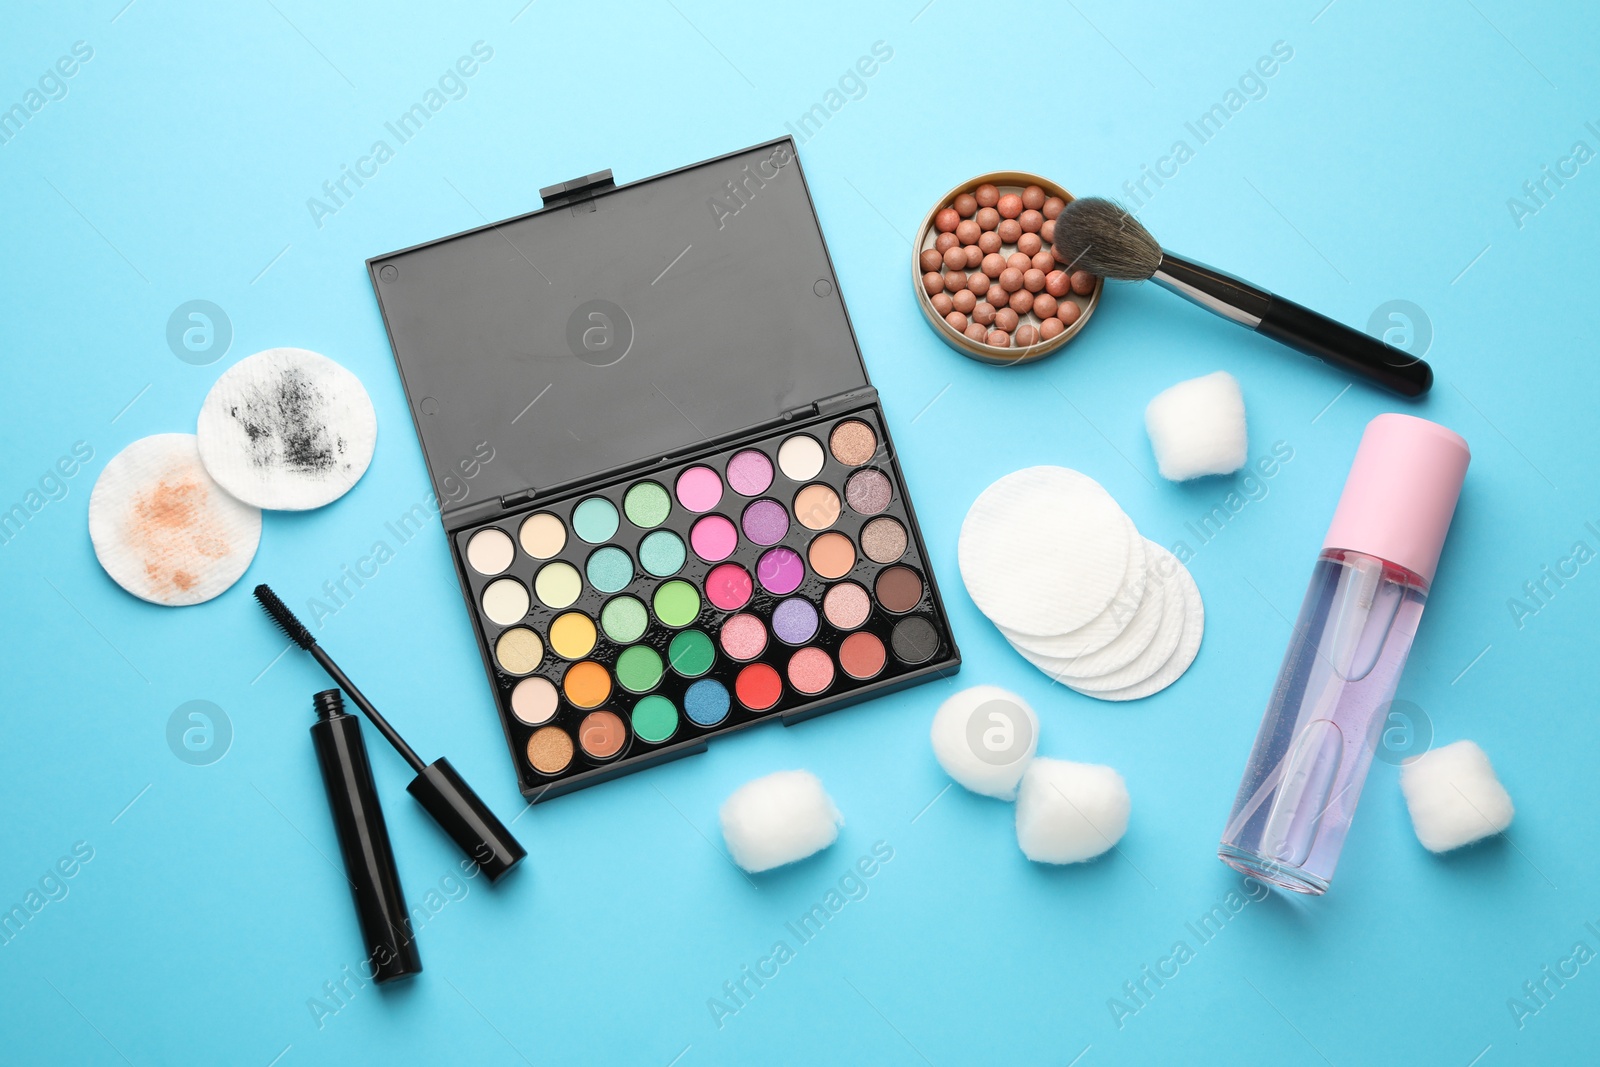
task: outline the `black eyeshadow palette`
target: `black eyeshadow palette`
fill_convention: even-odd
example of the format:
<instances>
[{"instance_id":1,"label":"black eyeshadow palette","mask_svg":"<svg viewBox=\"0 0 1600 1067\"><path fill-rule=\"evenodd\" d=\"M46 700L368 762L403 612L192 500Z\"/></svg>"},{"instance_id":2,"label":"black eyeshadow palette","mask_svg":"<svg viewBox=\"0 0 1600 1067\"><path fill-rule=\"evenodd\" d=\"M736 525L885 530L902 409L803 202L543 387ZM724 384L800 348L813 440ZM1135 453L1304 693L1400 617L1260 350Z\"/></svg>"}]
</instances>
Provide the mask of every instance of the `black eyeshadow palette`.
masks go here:
<instances>
[{"instance_id":1,"label":"black eyeshadow palette","mask_svg":"<svg viewBox=\"0 0 1600 1067\"><path fill-rule=\"evenodd\" d=\"M368 261L442 509L441 513L524 796L539 800L706 748L708 739L774 718L787 724L959 668L959 659L875 391L869 385L791 142L788 138L620 188L604 173L544 190L545 210Z\"/></svg>"}]
</instances>

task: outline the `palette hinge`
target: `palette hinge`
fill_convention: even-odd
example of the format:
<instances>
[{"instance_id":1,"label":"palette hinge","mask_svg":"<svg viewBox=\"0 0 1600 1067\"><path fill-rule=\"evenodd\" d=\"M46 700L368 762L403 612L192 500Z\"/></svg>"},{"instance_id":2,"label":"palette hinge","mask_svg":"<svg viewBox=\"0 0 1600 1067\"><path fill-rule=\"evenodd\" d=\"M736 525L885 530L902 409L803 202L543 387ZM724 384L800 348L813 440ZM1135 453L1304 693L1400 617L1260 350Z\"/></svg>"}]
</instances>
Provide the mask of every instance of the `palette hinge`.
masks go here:
<instances>
[{"instance_id":1,"label":"palette hinge","mask_svg":"<svg viewBox=\"0 0 1600 1067\"><path fill-rule=\"evenodd\" d=\"M572 205L574 213L596 210L591 202L597 194L615 188L613 173L610 168L540 189L540 196L545 209L563 205Z\"/></svg>"},{"instance_id":2,"label":"palette hinge","mask_svg":"<svg viewBox=\"0 0 1600 1067\"><path fill-rule=\"evenodd\" d=\"M859 387L818 401L810 407L816 414L824 416L836 414L865 403L874 403L879 398L876 389L870 385Z\"/></svg>"},{"instance_id":3,"label":"palette hinge","mask_svg":"<svg viewBox=\"0 0 1600 1067\"><path fill-rule=\"evenodd\" d=\"M514 493L500 496L500 504L503 509L510 509L527 503L533 499L538 491L534 489L528 489Z\"/></svg>"}]
</instances>

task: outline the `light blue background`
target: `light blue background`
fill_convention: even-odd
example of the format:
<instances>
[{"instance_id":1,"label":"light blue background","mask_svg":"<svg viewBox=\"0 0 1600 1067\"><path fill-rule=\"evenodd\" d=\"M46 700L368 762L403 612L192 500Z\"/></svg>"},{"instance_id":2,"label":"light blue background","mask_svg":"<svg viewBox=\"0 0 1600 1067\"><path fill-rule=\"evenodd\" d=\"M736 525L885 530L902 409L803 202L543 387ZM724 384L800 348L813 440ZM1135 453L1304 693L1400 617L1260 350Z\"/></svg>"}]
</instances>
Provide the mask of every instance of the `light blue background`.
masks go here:
<instances>
[{"instance_id":1,"label":"light blue background","mask_svg":"<svg viewBox=\"0 0 1600 1067\"><path fill-rule=\"evenodd\" d=\"M17 1063L804 1063L1569 1063L1593 1059L1600 964L1590 964L1519 1030L1506 1003L1600 924L1594 663L1600 563L1590 563L1519 629L1506 603L1581 540L1597 549L1593 251L1600 224L1600 163L1586 166L1519 228L1505 202L1580 139L1597 149L1596 15L1576 4L1464 0L1126 5L810 4L782 11L704 3L427 5L106 1L13 9L0 46L0 105L10 106L77 40L95 55L0 153L0 312L5 324L2 506L10 507L78 440L95 458L1 550L6 711L0 901L8 909L78 840L95 856L0 954L1 1060ZM966 661L959 676L788 729L756 729L685 761L551 802L515 819L530 859L498 889L473 881L421 931L426 973L403 989L362 989L319 1029L307 1004L360 950L308 736L308 695L326 680L261 618L247 587L267 579L296 604L361 556L429 487L363 263L365 257L531 209L541 186L610 166L626 182L780 135L879 40L894 56L799 150L872 377L880 390ZM1441 859L1416 843L1391 766L1377 765L1329 897L1252 904L1203 947L1185 929L1240 882L1213 853L1325 525L1364 423L1387 410L1415 411L1459 430L1475 451L1467 487L1400 695L1425 709L1441 742L1471 737L1486 749L1519 808L1508 837ZM967 176L1002 167L1040 171L1077 192L1116 194L1281 39L1294 56L1142 210L1162 241L1359 326L1391 298L1426 309L1438 384L1424 404L1406 405L1146 287L1111 287L1090 328L1063 353L1021 372L963 360L931 335L907 291L908 238L935 197ZM1066 693L1013 654L960 588L954 543L966 505L998 475L1034 463L1065 463L1101 480L1149 537L1171 545L1236 482L1162 483L1140 417L1159 389L1220 367L1241 380L1255 457L1286 441L1295 456L1192 562L1209 623L1197 664L1161 696L1126 706ZM85 530L88 492L107 459L144 434L189 430L216 375L243 355L282 344L324 351L361 375L380 413L373 467L348 497L324 511L267 515L259 555L240 585L205 606L160 610L120 592L97 567ZM438 525L406 545L319 634L422 753L448 756L508 820L522 807ZM926 740L932 710L959 685L1011 686L1039 709L1045 755L1112 764L1128 779L1134 816L1119 853L1070 869L1030 865L1016 849L1011 807L946 787ZM743 780L789 766L818 772L849 820L836 847L796 867L747 881L722 855L717 806ZM444 109L320 229L305 203L480 39L495 54ZM706 1006L880 840L894 849L868 887L719 1030ZM415 905L456 866L456 853L403 792L404 766L373 748L406 889ZM163 336L172 309L199 297L226 308L236 336L212 366L181 363ZM174 708L213 700L232 720L232 750L210 767L180 763L164 738ZM1197 956L1119 1031L1106 1002L1183 937Z\"/></svg>"}]
</instances>

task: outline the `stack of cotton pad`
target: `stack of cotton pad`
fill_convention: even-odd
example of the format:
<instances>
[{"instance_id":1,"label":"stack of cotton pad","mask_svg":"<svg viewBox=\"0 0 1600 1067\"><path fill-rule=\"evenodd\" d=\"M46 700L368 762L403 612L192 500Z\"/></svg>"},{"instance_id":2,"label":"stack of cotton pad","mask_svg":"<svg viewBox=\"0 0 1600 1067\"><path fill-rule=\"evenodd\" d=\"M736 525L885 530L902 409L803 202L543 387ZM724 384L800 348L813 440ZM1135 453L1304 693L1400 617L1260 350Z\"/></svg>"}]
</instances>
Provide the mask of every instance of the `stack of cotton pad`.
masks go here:
<instances>
[{"instance_id":1,"label":"stack of cotton pad","mask_svg":"<svg viewBox=\"0 0 1600 1067\"><path fill-rule=\"evenodd\" d=\"M1052 678L1077 691L1103 700L1122 701L1150 696L1176 681L1194 661L1204 632L1204 610L1198 588L1182 563L1156 543L1146 540L1112 497L1095 480L1068 468L1040 465L1015 472L990 485L969 508L959 539L959 565L970 596L1020 654Z\"/></svg>"}]
</instances>

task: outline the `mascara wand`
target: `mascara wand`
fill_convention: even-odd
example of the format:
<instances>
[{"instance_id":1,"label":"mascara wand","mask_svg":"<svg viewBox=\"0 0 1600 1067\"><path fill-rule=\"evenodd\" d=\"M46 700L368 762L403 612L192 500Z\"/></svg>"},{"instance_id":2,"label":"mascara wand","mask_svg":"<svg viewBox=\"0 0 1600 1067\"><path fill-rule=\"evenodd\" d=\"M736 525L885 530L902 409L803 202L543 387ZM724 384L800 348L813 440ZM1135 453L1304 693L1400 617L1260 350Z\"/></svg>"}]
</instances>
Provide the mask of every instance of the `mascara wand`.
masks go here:
<instances>
[{"instance_id":1,"label":"mascara wand","mask_svg":"<svg viewBox=\"0 0 1600 1067\"><path fill-rule=\"evenodd\" d=\"M427 765L346 675L286 605L265 583L255 587L254 595L268 615L295 644L308 651L417 774L407 789L493 883L514 867L527 855L524 849L444 757Z\"/></svg>"},{"instance_id":2,"label":"mascara wand","mask_svg":"<svg viewBox=\"0 0 1600 1067\"><path fill-rule=\"evenodd\" d=\"M1165 251L1139 221L1118 205L1104 198L1086 197L1069 202L1055 221L1054 257L1069 266L1119 280L1149 280L1227 319L1331 365L1360 376L1402 396L1415 398L1427 393L1434 379L1430 365L1405 351L1218 270Z\"/></svg>"}]
</instances>

